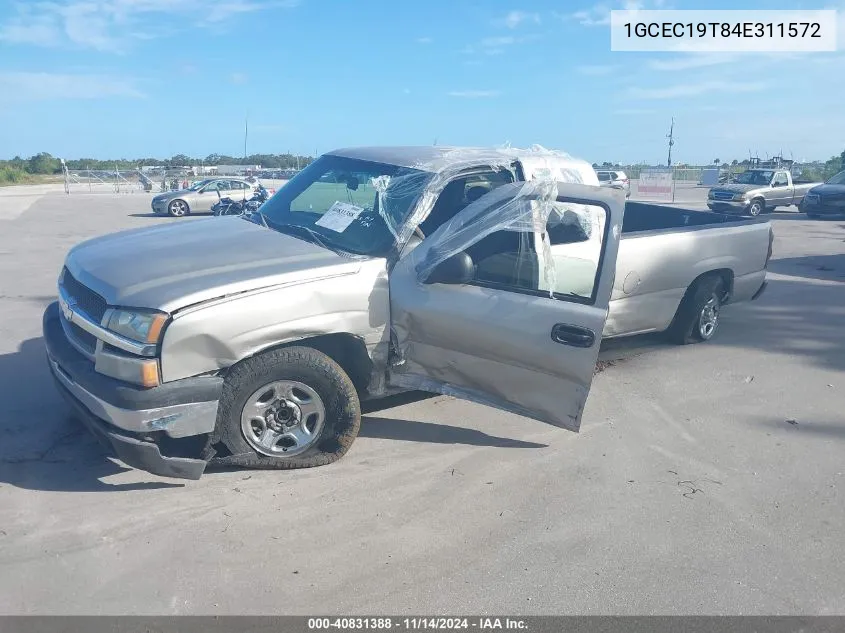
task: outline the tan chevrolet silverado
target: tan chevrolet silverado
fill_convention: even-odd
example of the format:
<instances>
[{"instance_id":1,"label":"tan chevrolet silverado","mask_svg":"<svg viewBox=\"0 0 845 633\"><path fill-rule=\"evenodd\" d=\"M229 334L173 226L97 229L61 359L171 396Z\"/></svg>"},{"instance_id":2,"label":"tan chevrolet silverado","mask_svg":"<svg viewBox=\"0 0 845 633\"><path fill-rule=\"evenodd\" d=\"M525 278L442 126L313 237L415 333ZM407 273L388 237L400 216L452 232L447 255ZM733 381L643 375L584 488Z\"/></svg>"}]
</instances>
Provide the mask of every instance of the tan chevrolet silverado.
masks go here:
<instances>
[{"instance_id":1,"label":"tan chevrolet silverado","mask_svg":"<svg viewBox=\"0 0 845 633\"><path fill-rule=\"evenodd\" d=\"M81 420L125 463L163 476L199 478L208 464L289 469L329 464L347 453L361 424L360 400L413 389L449 394L578 431L602 338L665 330L678 344L705 341L715 335L723 305L755 298L763 291L773 235L767 221L626 202L622 191L601 188L590 164L542 148L494 150L429 147L385 147L341 149L322 156L291 180L252 216L201 219L106 235L79 244L69 252L58 280L58 301L47 308L43 321L48 361L58 387Z\"/></svg>"}]
</instances>

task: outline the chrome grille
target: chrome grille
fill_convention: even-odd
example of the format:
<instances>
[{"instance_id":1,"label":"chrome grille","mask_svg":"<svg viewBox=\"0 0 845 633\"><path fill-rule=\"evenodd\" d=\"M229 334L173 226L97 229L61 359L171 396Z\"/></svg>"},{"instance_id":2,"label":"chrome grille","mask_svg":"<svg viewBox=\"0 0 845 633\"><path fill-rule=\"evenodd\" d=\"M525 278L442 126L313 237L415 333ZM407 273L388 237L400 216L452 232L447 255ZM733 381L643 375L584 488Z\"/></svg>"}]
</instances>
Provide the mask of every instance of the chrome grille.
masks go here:
<instances>
[{"instance_id":1,"label":"chrome grille","mask_svg":"<svg viewBox=\"0 0 845 633\"><path fill-rule=\"evenodd\" d=\"M65 319L63 314L60 314L60 322L63 330L69 342L81 352L93 359L96 352L97 339L92 335L75 324L69 322Z\"/></svg>"},{"instance_id":2,"label":"chrome grille","mask_svg":"<svg viewBox=\"0 0 845 633\"><path fill-rule=\"evenodd\" d=\"M72 302L76 306L89 317L94 321L99 324L102 320L107 308L107 304L104 298L75 279L67 268L64 268L61 286Z\"/></svg>"},{"instance_id":3,"label":"chrome grille","mask_svg":"<svg viewBox=\"0 0 845 633\"><path fill-rule=\"evenodd\" d=\"M714 192L713 198L717 200L728 201L733 199L734 194L731 192L720 192L716 191L718 192Z\"/></svg>"}]
</instances>

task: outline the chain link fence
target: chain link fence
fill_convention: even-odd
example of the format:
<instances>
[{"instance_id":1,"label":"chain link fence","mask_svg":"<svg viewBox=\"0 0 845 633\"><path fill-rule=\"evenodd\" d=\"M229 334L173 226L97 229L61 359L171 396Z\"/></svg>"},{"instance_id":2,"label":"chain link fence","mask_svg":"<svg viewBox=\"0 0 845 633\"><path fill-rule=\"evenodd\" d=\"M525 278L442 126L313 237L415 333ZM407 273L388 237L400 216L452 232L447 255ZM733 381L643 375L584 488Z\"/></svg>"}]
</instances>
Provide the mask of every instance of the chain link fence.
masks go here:
<instances>
[{"instance_id":1,"label":"chain link fence","mask_svg":"<svg viewBox=\"0 0 845 633\"><path fill-rule=\"evenodd\" d=\"M295 174L297 170L271 169L251 169L245 168L234 173L219 174L213 173L198 173L193 170L182 168L171 169L93 170L63 170L65 193L116 193L121 194L150 193L154 194L174 190L185 189L198 181L210 178L240 177L259 180L277 185L288 180Z\"/></svg>"},{"instance_id":2,"label":"chain link fence","mask_svg":"<svg viewBox=\"0 0 845 633\"><path fill-rule=\"evenodd\" d=\"M805 175L812 175L819 170L819 166L814 164L806 164L787 161L761 161L756 162L737 164L715 164L706 166L688 167L677 166L672 168L674 182L689 184L698 184L702 182L703 172L715 170L719 171L719 180L729 181L749 169L757 168L778 169L788 169L792 171L794 177ZM629 165L610 167L600 167L600 169L613 169L624 171L630 180L638 180L642 171L656 169L666 169L661 166Z\"/></svg>"}]
</instances>

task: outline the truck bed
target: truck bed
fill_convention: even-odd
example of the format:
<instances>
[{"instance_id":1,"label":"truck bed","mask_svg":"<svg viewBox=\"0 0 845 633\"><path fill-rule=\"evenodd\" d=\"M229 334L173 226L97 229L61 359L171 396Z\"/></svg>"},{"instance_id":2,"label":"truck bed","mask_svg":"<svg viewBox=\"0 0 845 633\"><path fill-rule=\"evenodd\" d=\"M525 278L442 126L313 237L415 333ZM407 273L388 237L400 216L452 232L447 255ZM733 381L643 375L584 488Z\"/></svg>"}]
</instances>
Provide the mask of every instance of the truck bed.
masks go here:
<instances>
[{"instance_id":1,"label":"truck bed","mask_svg":"<svg viewBox=\"0 0 845 633\"><path fill-rule=\"evenodd\" d=\"M749 300L764 281L769 238L769 223L767 218L747 218L707 211L702 211L638 202L628 202L625 207L622 234L617 260L616 274L609 312L603 336L607 338L665 330L670 324L687 289L702 274L720 274L731 292L731 301Z\"/></svg>"},{"instance_id":2,"label":"truck bed","mask_svg":"<svg viewBox=\"0 0 845 633\"><path fill-rule=\"evenodd\" d=\"M652 231L672 231L699 228L712 228L724 224L739 225L767 221L759 218L743 218L735 215L725 214L709 211L698 211L650 203L634 202L626 202L622 234L640 233Z\"/></svg>"}]
</instances>

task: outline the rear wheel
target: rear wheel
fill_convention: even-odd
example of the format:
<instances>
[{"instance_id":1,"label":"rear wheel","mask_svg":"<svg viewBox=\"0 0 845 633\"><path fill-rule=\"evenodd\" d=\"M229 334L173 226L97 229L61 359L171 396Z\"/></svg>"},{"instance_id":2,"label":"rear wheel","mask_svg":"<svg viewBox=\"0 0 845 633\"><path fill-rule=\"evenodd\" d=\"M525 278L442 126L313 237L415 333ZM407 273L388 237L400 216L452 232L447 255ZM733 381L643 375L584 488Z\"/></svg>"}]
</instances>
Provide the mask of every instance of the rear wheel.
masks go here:
<instances>
[{"instance_id":1,"label":"rear wheel","mask_svg":"<svg viewBox=\"0 0 845 633\"><path fill-rule=\"evenodd\" d=\"M667 332L670 340L681 345L701 342L709 340L714 336L718 328L721 308L725 290L722 278L715 275L709 275L697 281L687 292L679 307L672 324Z\"/></svg>"},{"instance_id":2,"label":"rear wheel","mask_svg":"<svg viewBox=\"0 0 845 633\"><path fill-rule=\"evenodd\" d=\"M312 467L329 464L341 458L348 450L357 436L360 426L360 403L353 383L340 366L327 355L309 347L288 347L268 352L242 362L235 367L226 378L218 414L217 427L209 446L215 454L210 461L214 464L273 469L291 469Z\"/></svg>"}]
</instances>

